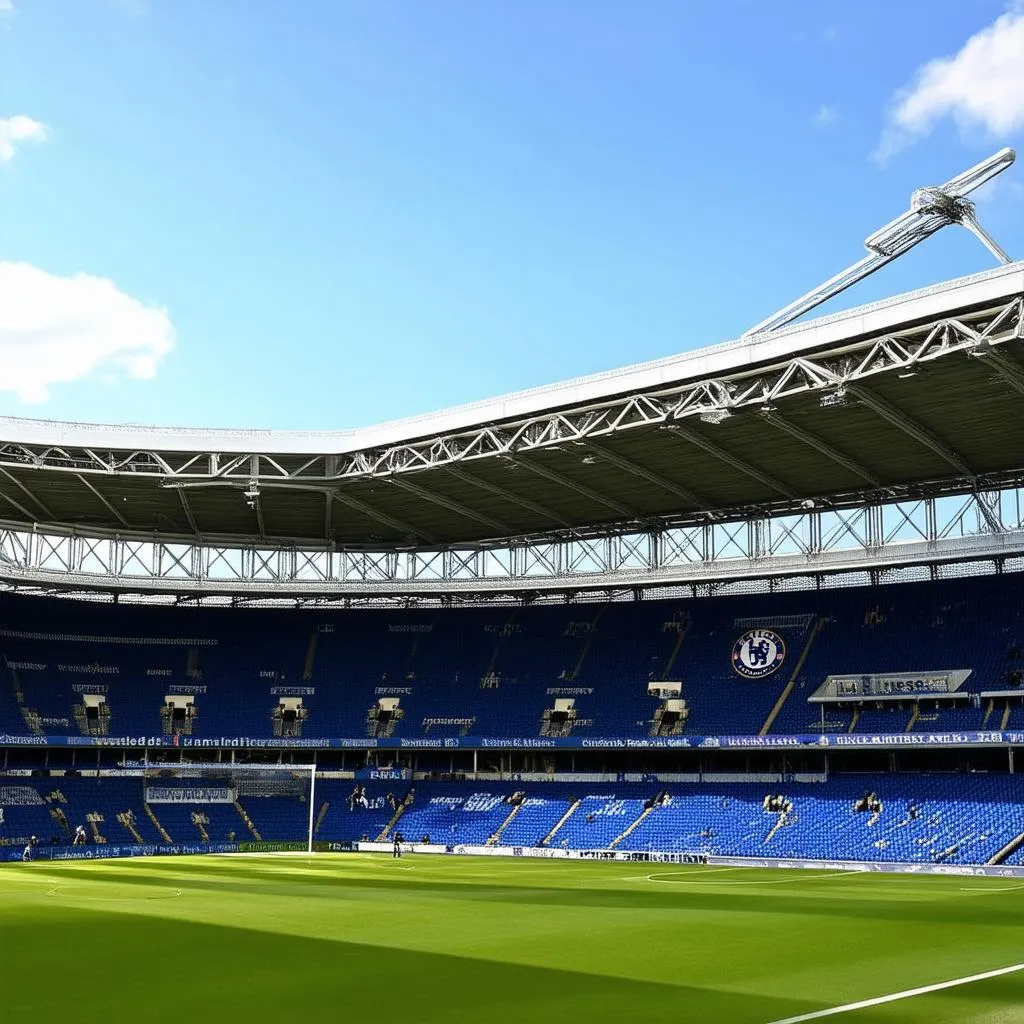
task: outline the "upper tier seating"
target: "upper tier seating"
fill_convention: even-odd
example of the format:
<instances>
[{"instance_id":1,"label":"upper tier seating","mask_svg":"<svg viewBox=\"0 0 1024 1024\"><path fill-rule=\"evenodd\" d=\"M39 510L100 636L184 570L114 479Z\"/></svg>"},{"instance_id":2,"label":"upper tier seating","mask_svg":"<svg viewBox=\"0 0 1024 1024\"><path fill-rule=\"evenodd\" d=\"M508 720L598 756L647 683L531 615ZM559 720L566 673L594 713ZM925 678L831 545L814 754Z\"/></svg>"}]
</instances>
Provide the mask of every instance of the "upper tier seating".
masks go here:
<instances>
[{"instance_id":1,"label":"upper tier seating","mask_svg":"<svg viewBox=\"0 0 1024 1024\"><path fill-rule=\"evenodd\" d=\"M301 698L304 714L291 727L304 737L538 736L556 700L574 699L571 736L649 736L658 700L647 693L651 680L681 681L690 736L758 733L782 695L788 694L770 727L777 733L936 731L1024 726L1024 574L872 588L719 598L532 607L435 610L271 610L117 606L6 595L0 599L0 734L58 736L95 732L117 736L160 736L177 728L196 738L243 736L271 739L283 726L273 715L283 697ZM810 706L807 699L828 675L942 670L971 669L963 693L1020 689L1021 696L938 707L932 702L854 709ZM757 681L745 680L732 669L732 646L747 629L759 625L775 630L786 642L787 656L777 671ZM193 713L170 722L160 713L168 696L193 700ZM399 701L394 715L367 717L382 697ZM107 702L102 714L84 709L86 696Z\"/></svg>"}]
</instances>

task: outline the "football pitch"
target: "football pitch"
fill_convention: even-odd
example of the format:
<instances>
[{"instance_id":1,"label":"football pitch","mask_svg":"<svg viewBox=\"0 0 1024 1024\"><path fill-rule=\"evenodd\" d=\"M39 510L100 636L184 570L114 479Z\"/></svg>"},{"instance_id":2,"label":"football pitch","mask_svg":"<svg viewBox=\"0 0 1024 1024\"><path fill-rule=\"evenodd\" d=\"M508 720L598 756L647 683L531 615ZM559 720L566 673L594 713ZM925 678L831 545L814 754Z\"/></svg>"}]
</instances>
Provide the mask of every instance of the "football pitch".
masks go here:
<instances>
[{"instance_id":1,"label":"football pitch","mask_svg":"<svg viewBox=\"0 0 1024 1024\"><path fill-rule=\"evenodd\" d=\"M1009 1024L1024 1021L1024 883L1013 879L786 871L524 859L320 854L307 856L193 857L4 865L0 870L0 1021L311 1021L337 1019L431 1022L552 1020L753 1024L824 1019L843 1024L918 1022L933 1024ZM978 975L979 979L949 987L936 987Z\"/></svg>"}]
</instances>

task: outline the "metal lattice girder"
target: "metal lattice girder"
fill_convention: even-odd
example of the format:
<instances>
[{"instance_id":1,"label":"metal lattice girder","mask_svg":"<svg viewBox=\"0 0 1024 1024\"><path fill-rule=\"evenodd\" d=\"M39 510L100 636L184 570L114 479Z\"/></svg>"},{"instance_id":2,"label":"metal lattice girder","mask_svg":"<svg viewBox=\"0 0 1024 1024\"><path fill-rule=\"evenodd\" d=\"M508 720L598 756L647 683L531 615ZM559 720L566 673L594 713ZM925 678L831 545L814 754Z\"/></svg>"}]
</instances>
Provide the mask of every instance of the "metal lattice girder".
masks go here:
<instances>
[{"instance_id":1,"label":"metal lattice girder","mask_svg":"<svg viewBox=\"0 0 1024 1024\"><path fill-rule=\"evenodd\" d=\"M858 571L879 572L896 566L1024 557L1024 488L938 498L926 498L851 509L806 510L802 513L586 538L577 537L465 550L358 551L302 550L291 547L238 547L42 533L10 527L0 528L0 584L58 590L91 589L137 592L296 597L422 594L517 594L608 589Z\"/></svg>"}]
</instances>

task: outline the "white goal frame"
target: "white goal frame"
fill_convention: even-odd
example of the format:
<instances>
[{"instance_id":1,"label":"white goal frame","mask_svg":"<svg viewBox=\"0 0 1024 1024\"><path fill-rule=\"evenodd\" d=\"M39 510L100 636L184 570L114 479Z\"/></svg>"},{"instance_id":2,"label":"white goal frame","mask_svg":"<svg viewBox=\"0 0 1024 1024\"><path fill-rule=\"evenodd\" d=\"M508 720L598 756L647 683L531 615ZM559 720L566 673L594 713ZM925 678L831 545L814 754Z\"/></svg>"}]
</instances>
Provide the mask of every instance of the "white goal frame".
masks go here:
<instances>
[{"instance_id":1,"label":"white goal frame","mask_svg":"<svg viewBox=\"0 0 1024 1024\"><path fill-rule=\"evenodd\" d=\"M173 771L178 778L187 778L194 773L198 776L205 772L217 772L235 775L266 773L274 772L308 776L309 783L308 796L309 812L307 821L306 852L311 855L314 851L313 844L315 821L315 799L317 766L313 763L293 764L263 764L220 762L172 762L164 763L147 760L142 765L143 797L150 779L157 773L163 771Z\"/></svg>"}]
</instances>

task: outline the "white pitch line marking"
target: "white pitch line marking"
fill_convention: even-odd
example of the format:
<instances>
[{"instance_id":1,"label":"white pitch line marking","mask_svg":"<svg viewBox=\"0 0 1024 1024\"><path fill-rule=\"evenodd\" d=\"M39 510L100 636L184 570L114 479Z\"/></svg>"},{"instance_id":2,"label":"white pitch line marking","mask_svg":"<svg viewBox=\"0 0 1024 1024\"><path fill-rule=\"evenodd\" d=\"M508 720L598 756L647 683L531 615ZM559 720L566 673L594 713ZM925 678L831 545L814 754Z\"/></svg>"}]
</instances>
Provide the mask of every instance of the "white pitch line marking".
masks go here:
<instances>
[{"instance_id":1,"label":"white pitch line marking","mask_svg":"<svg viewBox=\"0 0 1024 1024\"><path fill-rule=\"evenodd\" d=\"M960 887L960 891L965 892L971 891L974 892L997 892L1016 891L1024 888L1024 884L1000 887L977 886L971 887Z\"/></svg>"},{"instance_id":2,"label":"white pitch line marking","mask_svg":"<svg viewBox=\"0 0 1024 1024\"><path fill-rule=\"evenodd\" d=\"M997 969L948 981L920 987L827 1009L808 1013L771 1022L769 1024L795 1024L889 1003L1007 975L1024 970L1024 963Z\"/></svg>"},{"instance_id":3,"label":"white pitch line marking","mask_svg":"<svg viewBox=\"0 0 1024 1024\"><path fill-rule=\"evenodd\" d=\"M845 870L837 872L809 874L804 876L797 875L779 879L753 880L737 880L733 879L721 880L700 880L690 879L678 880L657 876L662 875L677 874L669 871L654 873L645 877L649 881L661 884L731 887L742 886L761 886L787 884L802 882L810 882L837 877L865 874L854 870ZM743 871L748 869L738 868L733 870Z\"/></svg>"},{"instance_id":4,"label":"white pitch line marking","mask_svg":"<svg viewBox=\"0 0 1024 1024\"><path fill-rule=\"evenodd\" d=\"M670 871L659 872L652 874L626 876L619 879L621 881L668 881L666 880L658 879L653 875L660 874L686 875L709 874L724 872L737 872L746 870L748 869L737 867L719 867L715 868L705 867L698 867L690 870Z\"/></svg>"}]
</instances>

